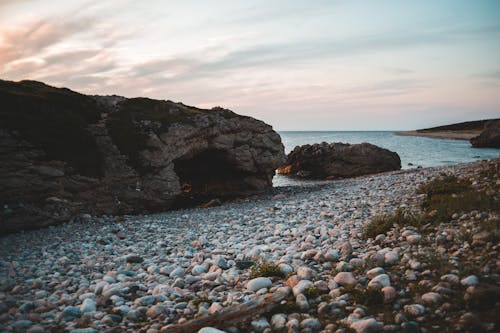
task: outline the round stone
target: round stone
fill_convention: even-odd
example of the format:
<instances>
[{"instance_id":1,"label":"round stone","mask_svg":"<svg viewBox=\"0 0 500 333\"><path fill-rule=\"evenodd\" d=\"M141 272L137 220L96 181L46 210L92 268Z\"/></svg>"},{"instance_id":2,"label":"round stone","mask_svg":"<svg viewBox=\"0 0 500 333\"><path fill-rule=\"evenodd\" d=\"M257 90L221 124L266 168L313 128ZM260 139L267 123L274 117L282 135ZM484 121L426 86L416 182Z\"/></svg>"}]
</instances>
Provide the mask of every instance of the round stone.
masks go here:
<instances>
[{"instance_id":1,"label":"round stone","mask_svg":"<svg viewBox=\"0 0 500 333\"><path fill-rule=\"evenodd\" d=\"M471 275L465 278L460 281L461 284L468 287L471 286L476 286L479 282L479 281L478 277L474 275Z\"/></svg>"},{"instance_id":2,"label":"round stone","mask_svg":"<svg viewBox=\"0 0 500 333\"><path fill-rule=\"evenodd\" d=\"M381 274L376 276L372 279L370 281L368 284L369 287L380 288L386 287L391 285L389 276L386 274Z\"/></svg>"},{"instance_id":3,"label":"round stone","mask_svg":"<svg viewBox=\"0 0 500 333\"><path fill-rule=\"evenodd\" d=\"M313 287L314 285L312 281L308 280L302 280L298 282L292 289L294 296L296 296L300 294L302 294L309 288Z\"/></svg>"},{"instance_id":4,"label":"round stone","mask_svg":"<svg viewBox=\"0 0 500 333\"><path fill-rule=\"evenodd\" d=\"M334 278L334 280L338 285L345 286L352 286L356 285L357 281L351 272L338 272Z\"/></svg>"},{"instance_id":5,"label":"round stone","mask_svg":"<svg viewBox=\"0 0 500 333\"><path fill-rule=\"evenodd\" d=\"M265 277L259 277L251 280L247 282L246 288L250 291L254 292L260 289L264 288L268 288L272 286L272 282L269 278Z\"/></svg>"},{"instance_id":6,"label":"round stone","mask_svg":"<svg viewBox=\"0 0 500 333\"><path fill-rule=\"evenodd\" d=\"M88 298L86 299L85 299L80 307L80 311L83 313L95 312L96 310L96 304L92 299Z\"/></svg>"},{"instance_id":7,"label":"round stone","mask_svg":"<svg viewBox=\"0 0 500 333\"><path fill-rule=\"evenodd\" d=\"M413 304L409 305L405 305L404 307L404 311L410 315L411 315L415 317L419 316L425 313L425 308L423 305L419 304Z\"/></svg>"},{"instance_id":8,"label":"round stone","mask_svg":"<svg viewBox=\"0 0 500 333\"><path fill-rule=\"evenodd\" d=\"M274 314L271 319L271 325L273 330L278 331L282 330L285 328L286 320L286 316L283 314Z\"/></svg>"},{"instance_id":9,"label":"round stone","mask_svg":"<svg viewBox=\"0 0 500 333\"><path fill-rule=\"evenodd\" d=\"M197 332L200 333L224 333L226 332L212 327L204 327Z\"/></svg>"},{"instance_id":10,"label":"round stone","mask_svg":"<svg viewBox=\"0 0 500 333\"><path fill-rule=\"evenodd\" d=\"M350 326L351 330L352 329L357 333L372 333L381 332L383 328L383 323L379 322L372 318L368 318L370 319L365 319L353 322Z\"/></svg>"},{"instance_id":11,"label":"round stone","mask_svg":"<svg viewBox=\"0 0 500 333\"><path fill-rule=\"evenodd\" d=\"M200 275L206 272L206 267L203 265L196 265L192 268L191 273L195 276Z\"/></svg>"},{"instance_id":12,"label":"round stone","mask_svg":"<svg viewBox=\"0 0 500 333\"><path fill-rule=\"evenodd\" d=\"M268 328L270 328L270 325L266 318L263 317L252 321L251 324L252 328L257 332L262 332Z\"/></svg>"},{"instance_id":13,"label":"round stone","mask_svg":"<svg viewBox=\"0 0 500 333\"><path fill-rule=\"evenodd\" d=\"M366 277L369 279L373 279L375 276L380 275L385 273L384 269L380 267L376 267L372 269L371 269L366 273Z\"/></svg>"},{"instance_id":14,"label":"round stone","mask_svg":"<svg viewBox=\"0 0 500 333\"><path fill-rule=\"evenodd\" d=\"M78 318L81 316L81 312L79 308L72 306L67 306L63 311L63 313L64 317L69 318Z\"/></svg>"},{"instance_id":15,"label":"round stone","mask_svg":"<svg viewBox=\"0 0 500 333\"><path fill-rule=\"evenodd\" d=\"M435 304L439 303L441 299L441 295L435 292L430 292L423 294L421 297L422 301L427 304Z\"/></svg>"},{"instance_id":16,"label":"round stone","mask_svg":"<svg viewBox=\"0 0 500 333\"><path fill-rule=\"evenodd\" d=\"M321 328L321 324L319 320L315 318L307 318L300 322L300 327L303 329L309 329L313 331L319 331Z\"/></svg>"},{"instance_id":17,"label":"round stone","mask_svg":"<svg viewBox=\"0 0 500 333\"><path fill-rule=\"evenodd\" d=\"M397 263L399 261L399 257L397 253L390 251L392 252L389 252L385 253L384 258L384 263L387 265L393 265Z\"/></svg>"}]
</instances>

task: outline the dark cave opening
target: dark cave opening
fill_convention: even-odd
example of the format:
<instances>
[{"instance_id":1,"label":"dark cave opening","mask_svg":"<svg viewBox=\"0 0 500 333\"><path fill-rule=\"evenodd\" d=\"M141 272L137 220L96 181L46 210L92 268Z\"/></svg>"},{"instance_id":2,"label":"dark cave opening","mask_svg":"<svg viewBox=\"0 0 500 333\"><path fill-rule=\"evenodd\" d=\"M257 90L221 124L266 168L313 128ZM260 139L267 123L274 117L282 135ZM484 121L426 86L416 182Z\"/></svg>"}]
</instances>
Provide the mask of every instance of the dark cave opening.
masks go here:
<instances>
[{"instance_id":1,"label":"dark cave opening","mask_svg":"<svg viewBox=\"0 0 500 333\"><path fill-rule=\"evenodd\" d=\"M237 169L229 160L226 152L214 149L209 149L193 156L184 157L174 161L174 170L179 178L182 191L181 195L174 204L175 208L184 208L205 203L213 199L217 199L222 200L237 196L237 192L240 192L245 187L243 180L245 173Z\"/></svg>"}]
</instances>

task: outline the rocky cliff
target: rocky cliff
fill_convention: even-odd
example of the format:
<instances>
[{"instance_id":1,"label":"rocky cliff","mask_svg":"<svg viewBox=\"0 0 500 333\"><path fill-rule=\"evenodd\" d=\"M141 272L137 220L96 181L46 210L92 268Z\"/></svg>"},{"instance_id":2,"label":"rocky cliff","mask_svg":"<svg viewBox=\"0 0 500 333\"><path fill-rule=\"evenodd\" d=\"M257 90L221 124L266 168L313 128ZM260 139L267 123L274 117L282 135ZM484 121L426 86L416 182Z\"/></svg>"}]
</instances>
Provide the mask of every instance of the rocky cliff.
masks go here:
<instances>
[{"instance_id":1,"label":"rocky cliff","mask_svg":"<svg viewBox=\"0 0 500 333\"><path fill-rule=\"evenodd\" d=\"M498 120L492 120L486 123L482 131L479 136L474 137L470 139L470 141L473 147L482 148L500 148L500 119Z\"/></svg>"},{"instance_id":2,"label":"rocky cliff","mask_svg":"<svg viewBox=\"0 0 500 333\"><path fill-rule=\"evenodd\" d=\"M36 81L9 82L0 80L0 233L39 227L86 216L85 214L121 214L160 211L174 207L195 204L215 198L221 199L260 191L271 186L275 169L284 162L284 149L279 136L270 126L258 120L240 115L224 108L200 109L169 101L135 98L129 99L118 96L87 96L62 88L55 88Z\"/></svg>"}]
</instances>

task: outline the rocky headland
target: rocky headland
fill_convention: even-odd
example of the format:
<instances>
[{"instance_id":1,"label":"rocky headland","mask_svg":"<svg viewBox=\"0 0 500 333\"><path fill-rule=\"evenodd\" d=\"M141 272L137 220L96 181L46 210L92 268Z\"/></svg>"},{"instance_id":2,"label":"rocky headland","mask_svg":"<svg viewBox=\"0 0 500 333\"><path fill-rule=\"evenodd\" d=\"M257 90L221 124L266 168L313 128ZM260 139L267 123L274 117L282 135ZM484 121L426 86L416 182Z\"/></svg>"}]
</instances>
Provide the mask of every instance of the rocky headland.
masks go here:
<instances>
[{"instance_id":1,"label":"rocky headland","mask_svg":"<svg viewBox=\"0 0 500 333\"><path fill-rule=\"evenodd\" d=\"M470 141L473 147L482 148L500 148L500 119L498 120L493 120L486 123L484 129L479 136L474 137L470 139Z\"/></svg>"},{"instance_id":2,"label":"rocky headland","mask_svg":"<svg viewBox=\"0 0 500 333\"><path fill-rule=\"evenodd\" d=\"M337 332L496 332L500 326L498 319L500 291L499 241L500 159L469 164L398 171L346 180L334 181L321 185L275 189L275 192L216 207L174 211L153 215L126 216L122 219L111 216L91 216L88 220L0 237L0 331L93 333L98 332Z\"/></svg>"},{"instance_id":3,"label":"rocky headland","mask_svg":"<svg viewBox=\"0 0 500 333\"><path fill-rule=\"evenodd\" d=\"M307 179L334 179L355 177L363 175L392 171L401 169L401 163L400 158L397 153L388 150L368 143L356 144L334 143L328 143L325 142L318 144L298 146L288 154L286 162L276 171L280 174Z\"/></svg>"},{"instance_id":4,"label":"rocky headland","mask_svg":"<svg viewBox=\"0 0 500 333\"><path fill-rule=\"evenodd\" d=\"M271 187L275 170L286 159L280 137L269 125L253 118L239 115L229 110L217 107L210 110L201 109L170 101L114 96L88 96L63 88L57 88L33 81L10 82L0 81L0 197L0 234L14 231L41 227L65 221L88 220L89 216L102 214L113 215L164 211L172 207L181 207L255 193Z\"/></svg>"},{"instance_id":5,"label":"rocky headland","mask_svg":"<svg viewBox=\"0 0 500 333\"><path fill-rule=\"evenodd\" d=\"M416 136L437 139L464 140L470 141L473 147L484 148L500 148L500 132L499 127L500 119L488 119L482 120L464 122L453 124L440 126L412 131L407 131L395 132L396 135L407 136Z\"/></svg>"}]
</instances>

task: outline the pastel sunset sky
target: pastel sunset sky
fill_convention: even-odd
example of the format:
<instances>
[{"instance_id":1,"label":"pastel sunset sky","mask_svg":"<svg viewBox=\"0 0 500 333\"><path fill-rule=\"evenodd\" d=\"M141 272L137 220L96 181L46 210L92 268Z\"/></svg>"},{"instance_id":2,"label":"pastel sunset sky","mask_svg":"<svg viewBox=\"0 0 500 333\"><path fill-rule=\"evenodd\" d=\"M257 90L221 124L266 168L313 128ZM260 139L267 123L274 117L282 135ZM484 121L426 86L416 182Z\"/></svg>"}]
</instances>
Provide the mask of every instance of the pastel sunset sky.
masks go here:
<instances>
[{"instance_id":1,"label":"pastel sunset sky","mask_svg":"<svg viewBox=\"0 0 500 333\"><path fill-rule=\"evenodd\" d=\"M469 120L500 117L500 1L441 0L411 1L296 0L276 1L192 0L173 1L157 0L140 1L134 0L0 0L0 78L10 80L33 79L90 94L116 94L131 97L141 96L178 101L200 107L222 106L263 120L278 130L396 130L413 129Z\"/></svg>"}]
</instances>

